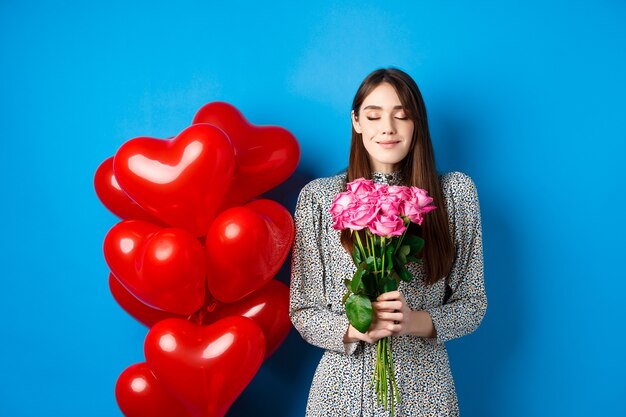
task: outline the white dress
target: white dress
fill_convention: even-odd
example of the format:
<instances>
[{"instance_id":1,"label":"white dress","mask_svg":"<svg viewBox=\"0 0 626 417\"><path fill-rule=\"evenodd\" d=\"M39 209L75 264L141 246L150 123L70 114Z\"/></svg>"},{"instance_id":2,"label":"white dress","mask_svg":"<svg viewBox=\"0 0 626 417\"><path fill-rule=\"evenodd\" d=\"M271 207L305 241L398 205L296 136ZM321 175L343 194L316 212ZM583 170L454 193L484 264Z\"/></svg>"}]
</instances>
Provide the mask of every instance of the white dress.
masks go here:
<instances>
[{"instance_id":1,"label":"white dress","mask_svg":"<svg viewBox=\"0 0 626 417\"><path fill-rule=\"evenodd\" d=\"M333 229L329 209L335 194L345 190L346 174L313 180L301 190L295 212L296 233L292 259L290 295L290 317L295 327L306 341L325 350L314 375L307 404L306 416L334 417L345 416L388 416L389 412L377 405L371 381L376 355L376 345L363 342L344 344L343 338L349 324L341 300L345 292L344 279L351 279L356 269L351 259L340 243L340 232ZM392 337L393 358L401 401L396 408L395 416L458 416L459 410L454 383L444 342L471 333L479 326L486 311L487 302L484 285L481 224L479 204L475 185L469 176L458 171L439 176L446 201L456 252L455 259L450 275L431 286L423 285L423 265L413 263L406 265L415 278L409 283L401 282L399 289L413 310L426 310L430 315L437 333L436 338L431 339L408 335Z\"/></svg>"}]
</instances>

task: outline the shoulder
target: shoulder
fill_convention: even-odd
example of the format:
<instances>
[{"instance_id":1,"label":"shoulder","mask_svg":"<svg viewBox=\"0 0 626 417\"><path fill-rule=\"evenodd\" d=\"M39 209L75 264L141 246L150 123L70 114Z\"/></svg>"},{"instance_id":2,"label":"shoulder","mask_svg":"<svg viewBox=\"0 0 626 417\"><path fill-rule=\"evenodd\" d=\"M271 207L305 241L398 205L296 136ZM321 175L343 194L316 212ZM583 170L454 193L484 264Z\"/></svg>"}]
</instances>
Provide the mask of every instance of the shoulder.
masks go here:
<instances>
[{"instance_id":1,"label":"shoulder","mask_svg":"<svg viewBox=\"0 0 626 417\"><path fill-rule=\"evenodd\" d=\"M442 190L452 225L459 232L473 224L480 224L480 207L475 183L470 176L464 173L456 171L444 174L440 176L441 180Z\"/></svg>"},{"instance_id":2,"label":"shoulder","mask_svg":"<svg viewBox=\"0 0 626 417\"><path fill-rule=\"evenodd\" d=\"M470 176L462 172L456 171L452 172L444 173L439 176L443 194L448 198L453 198L456 200L467 198L471 199L475 199L477 195L476 185Z\"/></svg>"},{"instance_id":3,"label":"shoulder","mask_svg":"<svg viewBox=\"0 0 626 417\"><path fill-rule=\"evenodd\" d=\"M330 208L334 198L344 187L346 174L340 174L335 176L318 178L307 183L301 190L295 208L294 219L297 229L299 224L305 224L308 222L330 222Z\"/></svg>"},{"instance_id":4,"label":"shoulder","mask_svg":"<svg viewBox=\"0 0 626 417\"><path fill-rule=\"evenodd\" d=\"M305 199L315 201L321 204L333 199L335 195L342 191L345 185L346 177L345 173L332 176L314 179L308 183L301 189L299 199Z\"/></svg>"}]
</instances>

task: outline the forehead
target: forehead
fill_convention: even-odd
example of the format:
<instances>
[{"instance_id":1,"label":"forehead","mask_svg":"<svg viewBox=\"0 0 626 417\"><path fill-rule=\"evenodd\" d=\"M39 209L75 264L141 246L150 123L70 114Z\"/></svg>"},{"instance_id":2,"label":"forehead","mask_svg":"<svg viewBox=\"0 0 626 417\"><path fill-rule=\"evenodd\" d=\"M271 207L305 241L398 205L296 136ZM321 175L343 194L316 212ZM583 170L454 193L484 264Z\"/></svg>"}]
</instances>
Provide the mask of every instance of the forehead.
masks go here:
<instances>
[{"instance_id":1,"label":"forehead","mask_svg":"<svg viewBox=\"0 0 626 417\"><path fill-rule=\"evenodd\" d=\"M372 107L391 108L398 107L402 107L402 104L396 91L392 85L388 83L381 83L370 92L365 98L361 106L361 109L371 106Z\"/></svg>"}]
</instances>

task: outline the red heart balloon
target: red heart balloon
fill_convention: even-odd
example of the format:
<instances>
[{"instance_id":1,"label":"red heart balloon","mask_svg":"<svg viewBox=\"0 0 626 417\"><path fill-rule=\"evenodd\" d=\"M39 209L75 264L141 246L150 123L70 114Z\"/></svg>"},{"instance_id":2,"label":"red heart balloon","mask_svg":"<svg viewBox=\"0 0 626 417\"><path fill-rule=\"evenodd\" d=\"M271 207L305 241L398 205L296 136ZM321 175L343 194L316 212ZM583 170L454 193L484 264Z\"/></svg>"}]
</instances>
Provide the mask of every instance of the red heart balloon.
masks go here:
<instances>
[{"instance_id":1,"label":"red heart balloon","mask_svg":"<svg viewBox=\"0 0 626 417\"><path fill-rule=\"evenodd\" d=\"M191 417L183 405L173 396L170 393L163 389L145 362L132 365L122 372L118 378L115 389L115 394L118 405L125 417Z\"/></svg>"},{"instance_id":2,"label":"red heart balloon","mask_svg":"<svg viewBox=\"0 0 626 417\"><path fill-rule=\"evenodd\" d=\"M115 177L113 170L113 156L103 161L96 171L94 178L94 187L97 195L105 207L115 215L122 219L131 219L144 220L152 223L161 224L163 222L144 210L127 195L120 187Z\"/></svg>"},{"instance_id":3,"label":"red heart balloon","mask_svg":"<svg viewBox=\"0 0 626 417\"><path fill-rule=\"evenodd\" d=\"M294 237L294 225L290 213L281 205L271 200L256 200L244 206L231 208L221 213L213 222L208 232L205 244L210 268L207 284L212 295L221 302L233 302L241 299L267 283L277 273L289 252Z\"/></svg>"},{"instance_id":4,"label":"red heart balloon","mask_svg":"<svg viewBox=\"0 0 626 417\"><path fill-rule=\"evenodd\" d=\"M120 186L127 194L143 208L169 225L184 229L197 236L204 236L219 207L230 184L234 168L234 149L229 139L221 129L207 124L198 124L183 130L174 140L163 140L151 138L136 138L130 140L120 147L114 158L113 165L115 175Z\"/></svg>"},{"instance_id":5,"label":"red heart balloon","mask_svg":"<svg viewBox=\"0 0 626 417\"><path fill-rule=\"evenodd\" d=\"M255 197L272 189L289 177L297 167L300 157L300 149L296 138L287 130L281 127L273 126L256 126L247 121L243 115L233 106L224 102L212 102L202 107L196 114L192 124L207 123L220 127L228 136L236 148L236 166L233 181L222 206L224 208L240 205Z\"/></svg>"},{"instance_id":6,"label":"red heart balloon","mask_svg":"<svg viewBox=\"0 0 626 417\"><path fill-rule=\"evenodd\" d=\"M203 317L203 324L209 324L229 316L242 316L250 318L262 328L265 337L266 345L265 359L269 358L282 343L287 336L292 327L289 315L289 288L281 282L276 280L271 280L267 284L238 302L226 304L219 304L214 310Z\"/></svg>"},{"instance_id":7,"label":"red heart balloon","mask_svg":"<svg viewBox=\"0 0 626 417\"><path fill-rule=\"evenodd\" d=\"M126 220L118 223L110 229L105 237L103 248L105 259L111 270L114 275L123 282L127 279L132 279L136 274L135 261L138 255L139 249L145 239L163 228L150 223L139 220Z\"/></svg>"},{"instance_id":8,"label":"red heart balloon","mask_svg":"<svg viewBox=\"0 0 626 417\"><path fill-rule=\"evenodd\" d=\"M128 291L144 303L151 307L182 315L190 315L202 306L205 294L206 258L203 248L195 237L182 229L172 228L161 229L144 221L121 221L110 230L105 238L104 247L105 258L112 272Z\"/></svg>"},{"instance_id":9,"label":"red heart balloon","mask_svg":"<svg viewBox=\"0 0 626 417\"><path fill-rule=\"evenodd\" d=\"M144 347L146 361L160 383L186 406L187 410L195 417L220 417L225 415L231 405L252 379L263 362L265 343L262 330L250 319L238 316L231 316L223 319L209 326L198 326L184 320L176 319L168 319L155 324L147 334Z\"/></svg>"},{"instance_id":10,"label":"red heart balloon","mask_svg":"<svg viewBox=\"0 0 626 417\"><path fill-rule=\"evenodd\" d=\"M113 274L109 274L109 288L113 297L120 306L130 315L138 321L148 327L148 328L160 321L169 318L177 318L186 319L187 316L179 315L150 307L139 300L124 287Z\"/></svg>"}]
</instances>

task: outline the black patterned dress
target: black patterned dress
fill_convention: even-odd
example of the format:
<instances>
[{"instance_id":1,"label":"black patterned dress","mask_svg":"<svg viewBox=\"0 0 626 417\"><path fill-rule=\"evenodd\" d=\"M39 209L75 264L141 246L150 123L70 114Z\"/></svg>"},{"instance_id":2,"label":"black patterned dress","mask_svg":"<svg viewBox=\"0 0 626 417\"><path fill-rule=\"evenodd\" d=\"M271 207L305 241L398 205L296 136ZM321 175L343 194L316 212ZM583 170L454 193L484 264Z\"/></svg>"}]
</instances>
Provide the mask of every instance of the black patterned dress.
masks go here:
<instances>
[{"instance_id":1,"label":"black patterned dress","mask_svg":"<svg viewBox=\"0 0 626 417\"><path fill-rule=\"evenodd\" d=\"M345 292L344 279L351 279L356 269L349 255L340 244L340 232L333 229L329 210L334 196L343 190L346 179L345 174L335 176L313 180L301 190L295 212L296 233L292 259L290 295L290 317L295 327L306 341L325 350L314 375L307 404L306 416L332 417L347 416L386 416L390 415L376 401L371 383L376 356L376 345L363 342L344 343L343 338L349 324L341 300ZM456 250L456 256L450 275L431 286L424 286L423 281L423 265L411 263L407 265L414 278L411 283L401 282L399 289L413 310L426 310L430 315L437 333L436 338L431 339L408 335L392 337L393 358L401 400L396 409L396 417L439 416L459 416L459 410L454 383L444 342L471 333L479 326L486 311L487 302L484 285L481 223L479 205L476 188L470 177L460 172L452 172L440 176ZM378 182L390 182L383 176L375 174L374 179Z\"/></svg>"}]
</instances>

